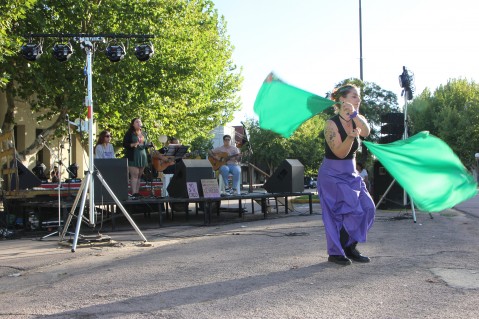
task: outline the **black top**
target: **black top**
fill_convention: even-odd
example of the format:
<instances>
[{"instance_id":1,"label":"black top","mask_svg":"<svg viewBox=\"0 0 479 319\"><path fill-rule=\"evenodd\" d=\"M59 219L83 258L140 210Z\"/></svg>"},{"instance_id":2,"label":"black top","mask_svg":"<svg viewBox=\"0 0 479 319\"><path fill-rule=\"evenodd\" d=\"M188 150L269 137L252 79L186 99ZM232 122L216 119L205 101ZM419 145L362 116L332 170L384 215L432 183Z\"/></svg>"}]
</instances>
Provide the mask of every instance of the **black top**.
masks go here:
<instances>
[{"instance_id":1,"label":"black top","mask_svg":"<svg viewBox=\"0 0 479 319\"><path fill-rule=\"evenodd\" d=\"M330 148L328 144L325 139L325 157L329 159L340 160L346 160L355 158L355 154L359 146L359 143L357 138L355 138L352 146L350 151L346 157L344 158L340 158L335 155ZM334 116L333 117L329 119L334 122L336 125L342 141L344 141L347 137L348 136L340 121L340 119L339 114ZM353 128L354 129L356 129L356 125L354 121L352 122Z\"/></svg>"},{"instance_id":2,"label":"black top","mask_svg":"<svg viewBox=\"0 0 479 319\"><path fill-rule=\"evenodd\" d=\"M131 130L128 130L125 134L123 139L123 143L122 143L125 150L125 154L127 159L130 161L134 161L134 156L135 148L130 146L132 145L131 144L137 141L135 140L134 142L133 138L134 134ZM139 144L138 149L146 149L146 141L148 137L147 136L146 132L142 132L143 135L145 140L145 144L144 145L140 145Z\"/></svg>"}]
</instances>

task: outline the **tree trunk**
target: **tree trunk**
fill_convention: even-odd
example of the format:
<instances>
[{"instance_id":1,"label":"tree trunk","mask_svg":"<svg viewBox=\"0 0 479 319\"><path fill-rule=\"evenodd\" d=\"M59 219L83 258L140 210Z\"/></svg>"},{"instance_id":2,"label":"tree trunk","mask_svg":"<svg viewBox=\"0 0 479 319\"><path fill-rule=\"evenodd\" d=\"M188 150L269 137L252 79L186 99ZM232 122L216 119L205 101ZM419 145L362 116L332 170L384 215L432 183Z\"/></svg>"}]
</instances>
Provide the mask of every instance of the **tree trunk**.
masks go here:
<instances>
[{"instance_id":1,"label":"tree trunk","mask_svg":"<svg viewBox=\"0 0 479 319\"><path fill-rule=\"evenodd\" d=\"M24 150L18 154L24 162L26 160L26 156L35 154L43 148L43 139L48 141L48 137L53 136L56 130L62 123L64 119L64 115L60 114L55 122L49 127L44 130L41 136L44 138L37 137L33 143Z\"/></svg>"},{"instance_id":2,"label":"tree trunk","mask_svg":"<svg viewBox=\"0 0 479 319\"><path fill-rule=\"evenodd\" d=\"M15 124L15 120L14 116L16 108L15 101L15 94L16 96L13 80L7 83L5 90L7 103L7 108L5 116L2 127L2 131L5 132L14 129ZM26 161L26 156L35 154L43 148L43 142L41 138L37 137L33 143L21 152L17 152L17 156L20 161ZM60 114L55 122L49 127L43 131L42 135L44 139L48 139L48 137L53 136L57 128L61 125L64 118L64 114Z\"/></svg>"},{"instance_id":3,"label":"tree trunk","mask_svg":"<svg viewBox=\"0 0 479 319\"><path fill-rule=\"evenodd\" d=\"M16 107L15 108L15 103L14 98L15 94L13 81L9 81L6 86L5 89L7 104L7 108L2 126L2 131L5 132L12 130L13 130L14 126L14 115Z\"/></svg>"}]
</instances>

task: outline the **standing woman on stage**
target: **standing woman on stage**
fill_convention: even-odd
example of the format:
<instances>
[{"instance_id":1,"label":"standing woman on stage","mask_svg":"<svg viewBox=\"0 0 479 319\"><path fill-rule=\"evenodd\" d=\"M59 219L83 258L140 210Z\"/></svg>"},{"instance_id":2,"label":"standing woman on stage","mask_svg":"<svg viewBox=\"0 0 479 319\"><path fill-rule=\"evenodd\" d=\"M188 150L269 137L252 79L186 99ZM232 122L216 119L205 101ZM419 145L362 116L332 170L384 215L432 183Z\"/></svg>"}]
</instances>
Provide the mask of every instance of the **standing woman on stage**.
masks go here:
<instances>
[{"instance_id":1,"label":"standing woman on stage","mask_svg":"<svg viewBox=\"0 0 479 319\"><path fill-rule=\"evenodd\" d=\"M100 133L100 134L97 142L94 149L95 159L104 159L115 158L115 155L113 146L111 143L111 135L109 131L105 130Z\"/></svg>"},{"instance_id":2,"label":"standing woman on stage","mask_svg":"<svg viewBox=\"0 0 479 319\"><path fill-rule=\"evenodd\" d=\"M128 167L130 178L131 192L133 197L140 197L139 193L141 178L143 174L144 168L148 165L146 149L146 142L147 136L142 130L142 124L141 119L135 118L131 121L130 126L123 139L123 146L125 149L126 156L128 160Z\"/></svg>"},{"instance_id":3,"label":"standing woman on stage","mask_svg":"<svg viewBox=\"0 0 479 319\"><path fill-rule=\"evenodd\" d=\"M318 189L322 210L322 217L326 232L327 249L329 256L328 261L343 265L350 265L352 260L358 262L370 262L369 258L362 255L356 248L357 242L365 242L367 238L367 233L373 223L375 214L375 206L363 180L356 170L356 152L360 144L360 137L367 137L370 133L370 127L365 117L359 113L361 99L359 89L353 85L348 84L340 87L332 93L331 98L336 102L335 107L336 114L326 122L325 132L325 158L319 170L318 177Z\"/></svg>"}]
</instances>

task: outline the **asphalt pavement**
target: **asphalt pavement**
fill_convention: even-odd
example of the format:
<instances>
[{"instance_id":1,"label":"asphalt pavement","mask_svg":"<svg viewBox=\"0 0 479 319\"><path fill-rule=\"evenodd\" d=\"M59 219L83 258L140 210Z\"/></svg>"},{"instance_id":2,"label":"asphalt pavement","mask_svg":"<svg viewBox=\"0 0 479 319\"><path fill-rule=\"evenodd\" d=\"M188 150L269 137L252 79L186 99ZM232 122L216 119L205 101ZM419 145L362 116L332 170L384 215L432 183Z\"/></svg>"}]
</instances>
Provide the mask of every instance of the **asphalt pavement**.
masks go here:
<instances>
[{"instance_id":1,"label":"asphalt pavement","mask_svg":"<svg viewBox=\"0 0 479 319\"><path fill-rule=\"evenodd\" d=\"M291 213L271 213L266 220L256 213L254 219L249 208L244 219L216 220L210 227L177 222L161 228L142 221L143 215L134 216L149 243L143 244L135 231L127 225L114 232L104 231L111 239L107 246L81 244L73 254L68 246L60 245L56 236L41 240L30 238L0 241L0 318L262 318L479 318L479 196L451 209L432 215L417 211L417 223L413 222L411 211L379 211L367 242L358 246L362 253L372 258L370 263L341 266L328 262L324 232L319 204L313 204L314 213L310 216L307 204L295 204Z\"/></svg>"}]
</instances>

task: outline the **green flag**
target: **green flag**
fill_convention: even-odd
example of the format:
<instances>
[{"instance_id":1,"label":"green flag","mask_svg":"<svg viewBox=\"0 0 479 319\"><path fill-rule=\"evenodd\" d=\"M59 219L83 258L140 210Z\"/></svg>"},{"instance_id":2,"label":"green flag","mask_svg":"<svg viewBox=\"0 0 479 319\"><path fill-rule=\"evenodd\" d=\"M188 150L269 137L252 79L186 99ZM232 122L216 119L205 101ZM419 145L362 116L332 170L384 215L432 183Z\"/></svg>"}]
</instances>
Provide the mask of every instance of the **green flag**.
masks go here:
<instances>
[{"instance_id":1,"label":"green flag","mask_svg":"<svg viewBox=\"0 0 479 319\"><path fill-rule=\"evenodd\" d=\"M404 140L397 141L389 144L376 144L365 141L364 143L396 180L406 191L420 210L431 212L438 212L453 206L476 195L477 191L477 183L448 145L440 139L431 135L426 130Z\"/></svg>"},{"instance_id":2,"label":"green flag","mask_svg":"<svg viewBox=\"0 0 479 319\"><path fill-rule=\"evenodd\" d=\"M254 105L254 110L259 118L259 127L270 130L279 134L286 138L290 137L297 128L304 122L313 116L334 105L334 101L319 96L295 87L285 83L278 78L271 72L265 80L258 93Z\"/></svg>"}]
</instances>

